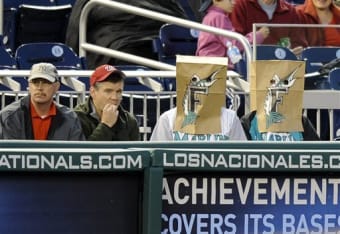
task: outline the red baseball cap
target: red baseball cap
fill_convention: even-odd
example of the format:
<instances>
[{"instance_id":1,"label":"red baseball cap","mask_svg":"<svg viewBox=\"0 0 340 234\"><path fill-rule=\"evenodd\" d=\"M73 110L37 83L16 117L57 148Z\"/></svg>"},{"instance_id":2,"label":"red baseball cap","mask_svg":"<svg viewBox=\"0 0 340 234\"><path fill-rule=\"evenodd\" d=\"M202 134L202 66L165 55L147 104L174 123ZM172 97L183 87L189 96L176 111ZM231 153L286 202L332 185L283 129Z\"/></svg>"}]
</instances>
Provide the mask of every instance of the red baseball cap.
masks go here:
<instances>
[{"instance_id":1,"label":"red baseball cap","mask_svg":"<svg viewBox=\"0 0 340 234\"><path fill-rule=\"evenodd\" d=\"M111 65L105 64L96 68L90 78L90 85L93 86L96 82L100 82L105 80L107 78L113 73L117 73L123 77L125 77L125 74L121 71L117 69L113 66Z\"/></svg>"}]
</instances>

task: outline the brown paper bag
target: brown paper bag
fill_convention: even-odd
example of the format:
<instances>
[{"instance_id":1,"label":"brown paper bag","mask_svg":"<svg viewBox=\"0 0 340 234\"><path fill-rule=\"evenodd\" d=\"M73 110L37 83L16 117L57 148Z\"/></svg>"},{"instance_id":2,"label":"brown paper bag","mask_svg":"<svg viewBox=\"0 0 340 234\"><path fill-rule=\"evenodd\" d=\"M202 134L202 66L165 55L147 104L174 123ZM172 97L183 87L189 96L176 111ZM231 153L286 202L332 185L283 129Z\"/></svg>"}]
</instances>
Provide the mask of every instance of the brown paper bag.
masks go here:
<instances>
[{"instance_id":1,"label":"brown paper bag","mask_svg":"<svg viewBox=\"0 0 340 234\"><path fill-rule=\"evenodd\" d=\"M258 127L260 132L280 132L303 131L302 121L301 120L302 116L305 68L305 61L274 60L258 60L252 62L250 70L250 77L251 81L250 88L250 92L251 110L257 110Z\"/></svg>"},{"instance_id":2,"label":"brown paper bag","mask_svg":"<svg viewBox=\"0 0 340 234\"><path fill-rule=\"evenodd\" d=\"M177 131L190 134L212 134L221 132L221 123L220 119L221 113L221 107L226 105L226 79L228 59L223 57L209 57L187 56L182 56L178 55L176 61L176 65L177 109L177 113L174 130Z\"/></svg>"}]
</instances>

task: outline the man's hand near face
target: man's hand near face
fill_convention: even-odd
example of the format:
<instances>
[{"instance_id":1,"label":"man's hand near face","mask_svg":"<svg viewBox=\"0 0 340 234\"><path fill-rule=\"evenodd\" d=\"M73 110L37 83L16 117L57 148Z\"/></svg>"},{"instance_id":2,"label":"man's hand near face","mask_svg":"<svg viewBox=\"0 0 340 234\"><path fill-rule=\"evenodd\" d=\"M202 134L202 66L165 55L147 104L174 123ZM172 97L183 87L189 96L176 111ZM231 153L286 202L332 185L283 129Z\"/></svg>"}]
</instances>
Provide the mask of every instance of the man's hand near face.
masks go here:
<instances>
[{"instance_id":1,"label":"man's hand near face","mask_svg":"<svg viewBox=\"0 0 340 234\"><path fill-rule=\"evenodd\" d=\"M119 115L118 106L119 105L110 104L106 104L103 109L101 118L101 122L105 124L110 127L112 127L117 121Z\"/></svg>"}]
</instances>

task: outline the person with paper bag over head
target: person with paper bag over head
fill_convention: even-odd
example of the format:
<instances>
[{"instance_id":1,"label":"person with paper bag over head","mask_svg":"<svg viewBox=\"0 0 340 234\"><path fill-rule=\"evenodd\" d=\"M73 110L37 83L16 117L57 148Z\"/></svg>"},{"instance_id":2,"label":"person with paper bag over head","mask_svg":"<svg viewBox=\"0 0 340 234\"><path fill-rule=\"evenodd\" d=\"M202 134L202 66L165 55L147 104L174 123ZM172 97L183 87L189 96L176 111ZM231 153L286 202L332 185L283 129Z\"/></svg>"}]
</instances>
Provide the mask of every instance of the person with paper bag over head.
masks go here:
<instances>
[{"instance_id":1,"label":"person with paper bag over head","mask_svg":"<svg viewBox=\"0 0 340 234\"><path fill-rule=\"evenodd\" d=\"M241 118L241 122L244 129L249 140L281 141L321 140L316 132L314 127L308 119L302 115L302 110L304 86L305 65L305 61L273 60L258 60L251 63L251 77L250 92L251 112Z\"/></svg>"},{"instance_id":2,"label":"person with paper bag over head","mask_svg":"<svg viewBox=\"0 0 340 234\"><path fill-rule=\"evenodd\" d=\"M214 141L237 140L247 140L241 124L236 112L226 108L226 79L228 60L222 57L177 56L176 69L177 98L176 101L177 107L171 109L163 113L157 122L150 139L152 141L168 141L172 140L181 141Z\"/></svg>"}]
</instances>

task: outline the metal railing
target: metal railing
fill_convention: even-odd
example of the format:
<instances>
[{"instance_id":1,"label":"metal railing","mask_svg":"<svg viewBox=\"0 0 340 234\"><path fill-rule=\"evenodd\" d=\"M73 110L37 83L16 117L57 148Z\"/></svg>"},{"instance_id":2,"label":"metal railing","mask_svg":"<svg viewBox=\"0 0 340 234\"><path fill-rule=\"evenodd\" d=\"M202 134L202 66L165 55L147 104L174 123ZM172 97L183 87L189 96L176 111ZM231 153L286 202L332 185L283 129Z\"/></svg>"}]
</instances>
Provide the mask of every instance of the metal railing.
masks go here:
<instances>
[{"instance_id":1,"label":"metal railing","mask_svg":"<svg viewBox=\"0 0 340 234\"><path fill-rule=\"evenodd\" d=\"M176 70L175 66L160 62L150 59L146 59L142 57L99 46L94 44L88 43L86 37L88 16L90 12L96 5L100 5L111 8L120 10L125 12L168 23L176 24L185 27L208 32L232 38L239 41L242 45L245 52L247 64L250 64L252 58L250 45L247 39L242 35L238 33L209 26L199 23L152 11L109 0L90 0L84 7L81 14L79 24L79 55L85 58L87 50L96 53L100 53L104 55L139 64L157 69L166 70Z\"/></svg>"},{"instance_id":2,"label":"metal railing","mask_svg":"<svg viewBox=\"0 0 340 234\"><path fill-rule=\"evenodd\" d=\"M141 128L143 136L143 140L147 140L149 134L151 133L153 126L148 126L147 120L150 116L148 114L148 102L152 101L156 103L153 110L150 111L155 114L157 120L161 113L161 99L169 99L169 104L168 109L175 105L176 92L135 92L125 92L124 94L125 99L129 100L129 110L132 114L143 115L143 119L141 122ZM311 109L317 110L317 123L316 128L319 135L321 131L320 116L320 110L328 110L329 114L330 135L330 139L333 140L333 134L332 132L334 124L333 114L333 110L340 109L340 91L334 90L306 90L304 93L304 99L303 108L307 111ZM123 71L128 77L134 77L138 76L143 77L176 77L176 71ZM57 100L67 97L71 100L69 105L71 108L79 102L83 101L83 97L87 95L86 91L78 92L80 91L60 91L57 96ZM58 70L60 76L64 76L66 78L70 76L75 77L88 77L92 74L93 70ZM8 79L11 77L24 77L29 75L29 70L0 70L0 79ZM25 91L2 91L0 94L0 100L3 106L5 102L5 96L11 96L15 100L28 93ZM143 113L136 113L134 101L137 100L142 100L143 109ZM249 93L236 92L239 94L248 96Z\"/></svg>"},{"instance_id":3,"label":"metal railing","mask_svg":"<svg viewBox=\"0 0 340 234\"><path fill-rule=\"evenodd\" d=\"M310 28L339 28L340 30L340 25L336 24L283 24L285 23L281 24L261 23L253 23L252 32L254 36L253 37L253 44L256 45L256 32L259 28L264 27L283 28L287 27L288 28L299 28L303 29ZM256 59L256 55L257 53L255 45L252 49L252 60L255 61Z\"/></svg>"}]
</instances>

